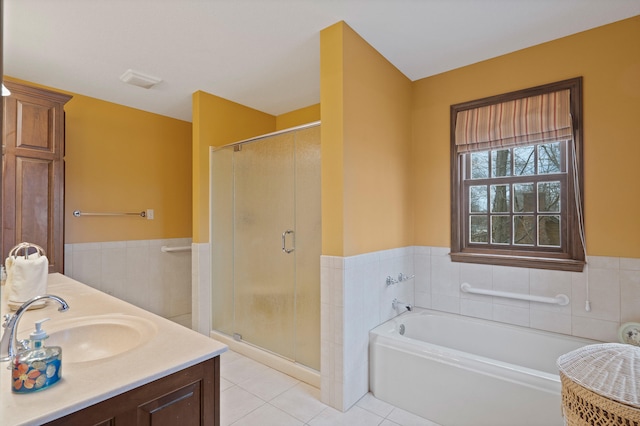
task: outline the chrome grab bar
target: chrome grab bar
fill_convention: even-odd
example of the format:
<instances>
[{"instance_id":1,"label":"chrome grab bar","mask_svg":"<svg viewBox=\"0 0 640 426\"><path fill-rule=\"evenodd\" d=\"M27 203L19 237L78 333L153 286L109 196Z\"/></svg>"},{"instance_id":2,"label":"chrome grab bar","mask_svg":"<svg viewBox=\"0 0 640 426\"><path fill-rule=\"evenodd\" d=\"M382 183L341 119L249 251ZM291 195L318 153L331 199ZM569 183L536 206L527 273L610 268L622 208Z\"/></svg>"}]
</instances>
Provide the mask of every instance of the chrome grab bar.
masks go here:
<instances>
[{"instance_id":1,"label":"chrome grab bar","mask_svg":"<svg viewBox=\"0 0 640 426\"><path fill-rule=\"evenodd\" d=\"M295 249L295 245L293 248L289 249L286 248L286 235L289 234L294 234L294 231L289 229L282 233L282 250L283 252L288 254L294 251Z\"/></svg>"}]
</instances>

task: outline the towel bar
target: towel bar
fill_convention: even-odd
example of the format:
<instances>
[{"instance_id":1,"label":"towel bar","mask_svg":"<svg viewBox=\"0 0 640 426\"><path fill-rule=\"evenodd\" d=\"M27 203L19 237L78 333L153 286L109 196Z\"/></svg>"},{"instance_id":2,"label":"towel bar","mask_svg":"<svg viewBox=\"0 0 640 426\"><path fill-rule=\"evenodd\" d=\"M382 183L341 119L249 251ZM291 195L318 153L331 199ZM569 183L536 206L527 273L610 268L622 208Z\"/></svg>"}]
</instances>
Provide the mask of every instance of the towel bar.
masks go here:
<instances>
[{"instance_id":1,"label":"towel bar","mask_svg":"<svg viewBox=\"0 0 640 426\"><path fill-rule=\"evenodd\" d=\"M81 212L80 210L76 210L72 213L74 217L87 216L139 216L145 219L146 215L146 211L136 212L126 213L128 212L105 212L101 213L89 212Z\"/></svg>"}]
</instances>

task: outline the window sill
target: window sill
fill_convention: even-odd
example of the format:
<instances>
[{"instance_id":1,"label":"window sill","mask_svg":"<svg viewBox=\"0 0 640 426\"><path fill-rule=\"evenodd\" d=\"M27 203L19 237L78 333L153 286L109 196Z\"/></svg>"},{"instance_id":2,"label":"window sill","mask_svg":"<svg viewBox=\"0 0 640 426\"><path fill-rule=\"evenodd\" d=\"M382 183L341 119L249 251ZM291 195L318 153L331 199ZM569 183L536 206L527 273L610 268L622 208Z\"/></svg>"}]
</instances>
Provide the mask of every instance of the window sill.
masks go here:
<instances>
[{"instance_id":1,"label":"window sill","mask_svg":"<svg viewBox=\"0 0 640 426\"><path fill-rule=\"evenodd\" d=\"M582 272L586 262L581 260L558 258L532 257L522 256L514 256L494 254L466 253L459 252L455 253L450 253L451 259L454 262L470 263L494 265L540 269L554 270L576 272Z\"/></svg>"}]
</instances>

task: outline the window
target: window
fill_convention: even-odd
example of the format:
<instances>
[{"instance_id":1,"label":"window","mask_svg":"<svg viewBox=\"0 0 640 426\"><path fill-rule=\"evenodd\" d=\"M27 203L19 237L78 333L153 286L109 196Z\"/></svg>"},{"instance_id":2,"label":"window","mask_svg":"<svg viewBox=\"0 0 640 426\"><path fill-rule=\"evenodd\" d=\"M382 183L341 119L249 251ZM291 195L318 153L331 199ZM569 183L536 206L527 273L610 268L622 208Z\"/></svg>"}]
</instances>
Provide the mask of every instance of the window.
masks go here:
<instances>
[{"instance_id":1,"label":"window","mask_svg":"<svg viewBox=\"0 0 640 426\"><path fill-rule=\"evenodd\" d=\"M451 256L453 261L576 271L582 271L585 255L582 215L582 172L581 77L521 91L451 106L452 222L452 247Z\"/></svg>"}]
</instances>

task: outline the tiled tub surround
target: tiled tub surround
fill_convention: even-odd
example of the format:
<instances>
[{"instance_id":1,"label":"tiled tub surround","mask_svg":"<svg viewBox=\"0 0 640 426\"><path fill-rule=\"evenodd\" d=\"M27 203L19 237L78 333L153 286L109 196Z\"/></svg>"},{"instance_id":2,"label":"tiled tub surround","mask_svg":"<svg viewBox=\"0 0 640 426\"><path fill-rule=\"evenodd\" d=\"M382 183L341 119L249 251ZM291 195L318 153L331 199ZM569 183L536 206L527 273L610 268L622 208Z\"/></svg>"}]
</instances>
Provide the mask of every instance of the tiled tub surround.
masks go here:
<instances>
[{"instance_id":1,"label":"tiled tub surround","mask_svg":"<svg viewBox=\"0 0 640 426\"><path fill-rule=\"evenodd\" d=\"M128 302L153 313L191 327L190 315L192 307L191 292L192 264L190 251L164 253L160 250L162 246L174 247L191 246L191 238L140 240L108 242L65 244L65 275L106 293Z\"/></svg>"},{"instance_id":2,"label":"tiled tub surround","mask_svg":"<svg viewBox=\"0 0 640 426\"><path fill-rule=\"evenodd\" d=\"M604 341L617 341L617 331L620 323L640 320L640 259L590 256L584 272L579 273L458 263L450 262L449 248L416 246L347 257L322 256L321 265L321 295L322 313L321 336L321 400L339 410L346 410L368 391L368 359L367 355L368 331L396 315L390 305L394 297L421 307ZM458 289L464 281L475 287L553 297L560 293L567 294L572 301L568 306L560 306L463 293ZM387 275L396 276L401 272L410 275L416 274L414 279L390 286L385 283ZM585 311L586 284L590 293L591 311Z\"/></svg>"}]
</instances>

